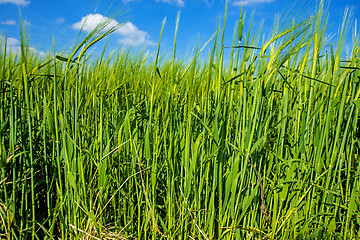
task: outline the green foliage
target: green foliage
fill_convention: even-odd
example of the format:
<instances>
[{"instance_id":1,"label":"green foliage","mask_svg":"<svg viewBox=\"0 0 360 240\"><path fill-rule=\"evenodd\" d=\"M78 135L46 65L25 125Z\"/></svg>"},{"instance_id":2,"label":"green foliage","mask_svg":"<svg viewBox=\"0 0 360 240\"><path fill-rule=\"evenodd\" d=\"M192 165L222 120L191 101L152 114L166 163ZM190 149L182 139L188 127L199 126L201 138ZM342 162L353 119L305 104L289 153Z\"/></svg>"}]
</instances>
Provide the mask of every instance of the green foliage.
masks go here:
<instances>
[{"instance_id":1,"label":"green foliage","mask_svg":"<svg viewBox=\"0 0 360 240\"><path fill-rule=\"evenodd\" d=\"M86 50L116 29L101 26L91 33L67 56L58 55L41 57L30 51L23 35L21 58L15 53L8 53L6 47L0 50L0 115L1 119L0 160L0 236L12 239L46 238L51 239L188 239L192 238L217 239L360 239L360 184L359 139L360 49L355 39L352 53L345 62L340 60L347 30L346 18L336 49L326 47L324 14L321 9L313 17L291 25L280 31L276 25L272 37L261 44L258 36L246 31L245 14L241 13L239 24L234 30L233 47L224 48L225 15L224 22L190 61L176 60L175 51L179 14L176 23L173 54L168 58L159 56L160 40L155 60L144 54L134 55L124 49L106 57L89 60ZM207 45L211 45L208 60L201 62L198 57ZM224 60L225 51L230 51L232 57L227 65Z\"/></svg>"}]
</instances>

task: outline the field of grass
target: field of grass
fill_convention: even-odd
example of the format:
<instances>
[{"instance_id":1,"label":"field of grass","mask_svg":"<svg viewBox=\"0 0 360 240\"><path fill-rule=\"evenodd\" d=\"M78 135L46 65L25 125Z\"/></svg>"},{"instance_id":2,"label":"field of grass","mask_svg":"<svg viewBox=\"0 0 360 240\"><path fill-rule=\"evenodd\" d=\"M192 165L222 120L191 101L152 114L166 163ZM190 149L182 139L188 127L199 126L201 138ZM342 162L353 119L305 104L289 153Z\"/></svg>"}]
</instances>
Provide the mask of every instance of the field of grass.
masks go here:
<instances>
[{"instance_id":1,"label":"field of grass","mask_svg":"<svg viewBox=\"0 0 360 240\"><path fill-rule=\"evenodd\" d=\"M360 163L359 158L360 138L360 48L358 39L353 38L351 55L344 57L343 50L350 19L345 17L339 38L329 43L326 39L326 16L321 8L312 17L275 26L271 37L263 40L261 27L254 29L249 16L242 13L234 34L233 47L224 46L226 12L212 38L189 59L179 60L176 56L176 29L174 40L174 52L168 56L136 54L124 49L109 55L96 57L87 54L89 48L116 29L101 26L86 37L68 54L50 54L46 57L41 57L27 47L27 34L22 32L21 53L12 53L4 46L0 51L0 132L0 238L17 239L280 239L360 239Z\"/></svg>"}]
</instances>

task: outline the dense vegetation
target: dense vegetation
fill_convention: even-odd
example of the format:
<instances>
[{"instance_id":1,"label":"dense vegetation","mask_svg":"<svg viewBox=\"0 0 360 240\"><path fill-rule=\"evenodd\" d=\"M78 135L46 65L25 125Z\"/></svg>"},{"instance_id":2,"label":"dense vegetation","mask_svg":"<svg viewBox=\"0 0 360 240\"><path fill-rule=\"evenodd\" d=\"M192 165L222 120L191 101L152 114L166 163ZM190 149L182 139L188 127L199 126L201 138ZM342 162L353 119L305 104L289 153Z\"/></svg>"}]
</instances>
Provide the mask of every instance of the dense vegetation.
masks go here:
<instances>
[{"instance_id":1,"label":"dense vegetation","mask_svg":"<svg viewBox=\"0 0 360 240\"><path fill-rule=\"evenodd\" d=\"M359 132L360 58L359 40L353 37L351 54L344 58L343 50L350 19L345 17L338 40L330 43L326 41L326 16L321 7L314 16L300 21L290 21L288 26L275 24L271 37L266 40L260 39L261 27L255 30L251 23L245 24L245 14L241 14L234 36L233 47L224 46L226 12L213 37L189 59L179 60L176 56L176 29L174 41L174 52L170 56L135 54L125 49L107 56L91 57L86 53L90 47L119 27L102 25L83 39L70 54L54 54L42 58L28 47L26 34L22 32L21 52L9 52L4 41L0 53L0 106L1 128L0 229L1 237L12 239L113 239L314 239L351 239L360 238ZM199 56L208 50L206 59Z\"/></svg>"}]
</instances>

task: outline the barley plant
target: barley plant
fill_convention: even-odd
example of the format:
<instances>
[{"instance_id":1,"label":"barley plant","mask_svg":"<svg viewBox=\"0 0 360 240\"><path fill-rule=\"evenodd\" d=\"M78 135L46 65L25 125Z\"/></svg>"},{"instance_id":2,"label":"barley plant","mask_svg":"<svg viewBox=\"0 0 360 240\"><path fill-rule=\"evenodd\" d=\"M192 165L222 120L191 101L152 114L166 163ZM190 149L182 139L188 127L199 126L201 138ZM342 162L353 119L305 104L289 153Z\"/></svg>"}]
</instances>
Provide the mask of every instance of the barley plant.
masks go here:
<instances>
[{"instance_id":1,"label":"barley plant","mask_svg":"<svg viewBox=\"0 0 360 240\"><path fill-rule=\"evenodd\" d=\"M352 19L350 13L346 11L338 39L327 39L327 15L322 2L312 17L289 20L285 23L276 20L270 37L263 37L261 26L252 25L252 19L242 11L234 32L232 46L225 45L226 10L209 41L201 44L191 58L180 59L176 54L176 40L179 18L176 24L173 53L163 56L160 50L164 21L156 54L139 53L123 48L110 54L90 55L89 48L122 26L102 25L80 40L68 54L50 53L44 58L28 47L28 33L21 31L21 51L10 51L3 37L0 53L0 115L1 119L0 140L0 238L12 239L360 239L360 163L359 158L360 138L360 47L356 32L349 28ZM344 49L348 42L347 35L352 35L350 51L345 56Z\"/></svg>"}]
</instances>

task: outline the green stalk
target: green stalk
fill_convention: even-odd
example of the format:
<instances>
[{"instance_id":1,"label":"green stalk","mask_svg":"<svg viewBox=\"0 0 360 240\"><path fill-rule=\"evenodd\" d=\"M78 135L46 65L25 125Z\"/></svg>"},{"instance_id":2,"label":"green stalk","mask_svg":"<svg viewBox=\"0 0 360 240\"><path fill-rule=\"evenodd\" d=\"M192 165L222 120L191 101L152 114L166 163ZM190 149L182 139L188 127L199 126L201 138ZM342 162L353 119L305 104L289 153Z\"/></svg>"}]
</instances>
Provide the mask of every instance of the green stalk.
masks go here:
<instances>
[{"instance_id":1,"label":"green stalk","mask_svg":"<svg viewBox=\"0 0 360 240\"><path fill-rule=\"evenodd\" d=\"M32 109L30 104L29 95L30 90L28 84L28 80L26 71L25 67L25 63L22 64L23 82L24 86L25 104L26 102L25 108L26 106L25 112L27 116L28 133L29 141L29 161L30 173L31 179L30 177L31 187L31 214L32 228L31 226L32 231L31 236L32 234L32 239L35 239L35 227L36 221L35 216L35 193L34 178L33 151L32 130L31 111Z\"/></svg>"}]
</instances>

